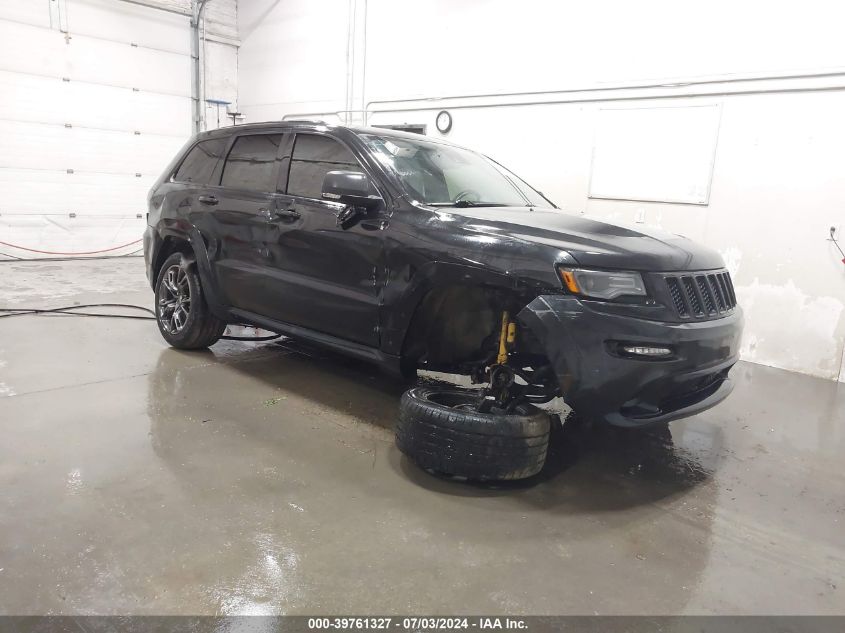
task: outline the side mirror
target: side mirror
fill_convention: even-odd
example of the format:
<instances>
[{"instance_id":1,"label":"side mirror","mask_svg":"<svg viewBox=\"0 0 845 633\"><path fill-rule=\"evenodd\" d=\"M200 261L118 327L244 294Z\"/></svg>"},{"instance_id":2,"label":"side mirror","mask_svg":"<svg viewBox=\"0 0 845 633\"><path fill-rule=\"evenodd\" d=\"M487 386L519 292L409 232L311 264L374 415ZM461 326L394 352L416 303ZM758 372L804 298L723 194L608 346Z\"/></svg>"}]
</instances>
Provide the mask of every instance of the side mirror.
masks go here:
<instances>
[{"instance_id":1,"label":"side mirror","mask_svg":"<svg viewBox=\"0 0 845 633\"><path fill-rule=\"evenodd\" d=\"M360 172L346 171L329 171L324 178L321 193L323 199L334 201L353 206L361 206L369 208L375 206L381 199L366 174Z\"/></svg>"}]
</instances>

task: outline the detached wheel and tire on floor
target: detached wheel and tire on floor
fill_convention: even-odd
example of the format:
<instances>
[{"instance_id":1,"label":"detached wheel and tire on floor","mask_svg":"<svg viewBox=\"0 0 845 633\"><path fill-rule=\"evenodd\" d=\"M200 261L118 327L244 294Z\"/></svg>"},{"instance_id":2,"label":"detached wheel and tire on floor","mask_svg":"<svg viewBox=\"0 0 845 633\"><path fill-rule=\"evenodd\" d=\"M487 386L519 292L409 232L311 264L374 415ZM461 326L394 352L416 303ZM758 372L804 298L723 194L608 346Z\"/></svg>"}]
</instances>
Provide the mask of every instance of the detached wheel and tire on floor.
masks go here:
<instances>
[{"instance_id":1,"label":"detached wheel and tire on floor","mask_svg":"<svg viewBox=\"0 0 845 633\"><path fill-rule=\"evenodd\" d=\"M478 393L466 390L419 386L406 391L401 400L399 417L396 429L396 442L399 449L425 470L472 480L515 480L530 477L538 473L544 465L549 443L551 421L548 413L530 404L519 404L510 414L494 408L490 413L477 412Z\"/></svg>"}]
</instances>

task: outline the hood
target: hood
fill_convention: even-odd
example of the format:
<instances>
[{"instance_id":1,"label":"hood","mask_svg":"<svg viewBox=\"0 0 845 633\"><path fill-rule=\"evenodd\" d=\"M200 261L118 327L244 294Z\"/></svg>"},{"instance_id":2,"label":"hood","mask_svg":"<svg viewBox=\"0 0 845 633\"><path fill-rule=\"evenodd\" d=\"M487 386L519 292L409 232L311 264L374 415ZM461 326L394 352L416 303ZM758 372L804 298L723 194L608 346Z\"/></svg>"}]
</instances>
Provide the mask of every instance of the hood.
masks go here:
<instances>
[{"instance_id":1,"label":"hood","mask_svg":"<svg viewBox=\"0 0 845 633\"><path fill-rule=\"evenodd\" d=\"M707 270L724 267L723 259L716 251L699 245L685 237L646 227L632 229L608 223L570 215L558 210L521 207L499 207L471 208L449 208L447 213L464 218L464 229L539 244L568 252L581 266L588 267L645 271Z\"/></svg>"}]
</instances>

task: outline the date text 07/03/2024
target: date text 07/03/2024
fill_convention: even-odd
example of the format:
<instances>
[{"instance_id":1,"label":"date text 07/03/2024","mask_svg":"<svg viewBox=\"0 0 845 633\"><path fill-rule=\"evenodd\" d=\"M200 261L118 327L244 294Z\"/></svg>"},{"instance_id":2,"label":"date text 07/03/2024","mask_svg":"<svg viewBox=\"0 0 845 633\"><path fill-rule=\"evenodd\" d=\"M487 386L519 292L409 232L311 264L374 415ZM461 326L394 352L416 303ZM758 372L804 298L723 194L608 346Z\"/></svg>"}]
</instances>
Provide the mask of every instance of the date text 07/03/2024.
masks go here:
<instances>
[{"instance_id":1,"label":"date text 07/03/2024","mask_svg":"<svg viewBox=\"0 0 845 633\"><path fill-rule=\"evenodd\" d=\"M443 630L465 630L469 629L490 630L524 630L528 629L526 621L520 618L498 617L406 617L402 618L380 617L323 617L321 618L308 618L308 630L335 630L400 629L410 631Z\"/></svg>"}]
</instances>

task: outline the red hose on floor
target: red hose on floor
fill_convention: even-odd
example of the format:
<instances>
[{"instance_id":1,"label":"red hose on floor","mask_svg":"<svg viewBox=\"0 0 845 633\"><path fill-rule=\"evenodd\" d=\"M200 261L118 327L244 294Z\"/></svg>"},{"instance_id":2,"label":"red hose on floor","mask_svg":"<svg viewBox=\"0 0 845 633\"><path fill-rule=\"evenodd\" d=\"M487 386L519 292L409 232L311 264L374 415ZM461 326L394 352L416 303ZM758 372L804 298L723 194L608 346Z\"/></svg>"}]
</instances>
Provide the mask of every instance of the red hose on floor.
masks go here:
<instances>
[{"instance_id":1,"label":"red hose on floor","mask_svg":"<svg viewBox=\"0 0 845 633\"><path fill-rule=\"evenodd\" d=\"M0 241L0 245L6 246L25 251L35 253L51 255L68 256L100 254L117 250L142 242L142 238L137 240L121 245L105 249L85 252L57 252L33 249L24 247L17 245Z\"/></svg>"}]
</instances>

